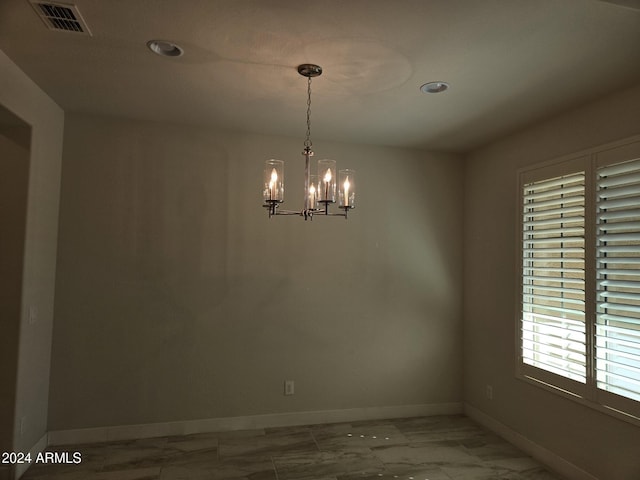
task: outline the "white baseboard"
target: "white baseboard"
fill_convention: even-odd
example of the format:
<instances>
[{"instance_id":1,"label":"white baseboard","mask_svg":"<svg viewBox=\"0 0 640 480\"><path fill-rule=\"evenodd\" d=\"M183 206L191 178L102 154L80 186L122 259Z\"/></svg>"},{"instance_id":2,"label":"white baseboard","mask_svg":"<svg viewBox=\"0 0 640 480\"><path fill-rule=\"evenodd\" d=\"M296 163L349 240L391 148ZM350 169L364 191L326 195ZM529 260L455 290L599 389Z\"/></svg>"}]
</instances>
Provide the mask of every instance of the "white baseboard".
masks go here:
<instances>
[{"instance_id":1,"label":"white baseboard","mask_svg":"<svg viewBox=\"0 0 640 480\"><path fill-rule=\"evenodd\" d=\"M54 431L49 432L49 445L65 445L81 443L93 443L190 434L263 428L370 420L424 416L459 414L463 413L462 403L452 403L360 408L322 411L285 413L234 417L228 417L149 424L116 426Z\"/></svg>"},{"instance_id":2,"label":"white baseboard","mask_svg":"<svg viewBox=\"0 0 640 480\"><path fill-rule=\"evenodd\" d=\"M38 455L46 449L49 444L48 434L46 432L40 439L29 451L32 459L35 459ZM17 480L26 472L30 465L29 462L25 464L17 464L14 473L14 479Z\"/></svg>"},{"instance_id":3,"label":"white baseboard","mask_svg":"<svg viewBox=\"0 0 640 480\"><path fill-rule=\"evenodd\" d=\"M551 469L569 480L599 480L598 478L581 469L558 455L532 441L490 416L468 404L464 404L464 413L469 417L502 437L509 442Z\"/></svg>"}]
</instances>

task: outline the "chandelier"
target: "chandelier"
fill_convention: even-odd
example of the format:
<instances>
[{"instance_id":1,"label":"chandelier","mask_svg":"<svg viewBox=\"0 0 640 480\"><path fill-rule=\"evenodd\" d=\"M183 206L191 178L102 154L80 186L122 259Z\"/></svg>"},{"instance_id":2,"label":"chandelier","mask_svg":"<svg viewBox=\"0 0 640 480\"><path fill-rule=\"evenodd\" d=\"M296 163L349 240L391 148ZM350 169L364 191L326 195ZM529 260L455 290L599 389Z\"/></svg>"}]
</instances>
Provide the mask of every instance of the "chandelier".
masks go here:
<instances>
[{"instance_id":1,"label":"chandelier","mask_svg":"<svg viewBox=\"0 0 640 480\"><path fill-rule=\"evenodd\" d=\"M280 209L280 204L284 202L284 161L272 159L266 161L264 172L263 205L268 211L269 218L275 215L295 215L302 216L306 220L312 220L314 215L337 216L347 217L349 210L355 208L355 171L348 169L337 171L335 160L322 159L316 162L317 174L311 174L311 158L314 154L310 138L311 132L311 84L312 78L322 75L322 67L312 64L301 64L297 69L299 74L307 78L307 128L302 155L305 159L304 190L304 206L302 210L288 210ZM338 205L339 213L330 213L329 209L330 205L336 203L336 196Z\"/></svg>"}]
</instances>

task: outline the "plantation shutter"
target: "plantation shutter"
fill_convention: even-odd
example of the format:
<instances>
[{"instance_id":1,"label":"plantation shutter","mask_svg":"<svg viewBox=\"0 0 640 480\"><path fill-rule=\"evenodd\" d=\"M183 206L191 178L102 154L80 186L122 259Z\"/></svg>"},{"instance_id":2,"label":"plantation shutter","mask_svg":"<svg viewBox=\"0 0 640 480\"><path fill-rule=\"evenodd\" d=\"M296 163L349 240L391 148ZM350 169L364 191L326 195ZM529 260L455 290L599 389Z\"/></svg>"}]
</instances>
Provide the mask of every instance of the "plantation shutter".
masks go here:
<instances>
[{"instance_id":1,"label":"plantation shutter","mask_svg":"<svg viewBox=\"0 0 640 480\"><path fill-rule=\"evenodd\" d=\"M596 382L598 388L640 402L640 158L630 161L602 167L597 170L597 260L596 264L597 282L597 300L595 354Z\"/></svg>"},{"instance_id":2,"label":"plantation shutter","mask_svg":"<svg viewBox=\"0 0 640 480\"><path fill-rule=\"evenodd\" d=\"M585 172L579 172L540 181L526 183L523 188L522 254L521 343L521 354L523 363L581 383L586 383L585 277Z\"/></svg>"}]
</instances>

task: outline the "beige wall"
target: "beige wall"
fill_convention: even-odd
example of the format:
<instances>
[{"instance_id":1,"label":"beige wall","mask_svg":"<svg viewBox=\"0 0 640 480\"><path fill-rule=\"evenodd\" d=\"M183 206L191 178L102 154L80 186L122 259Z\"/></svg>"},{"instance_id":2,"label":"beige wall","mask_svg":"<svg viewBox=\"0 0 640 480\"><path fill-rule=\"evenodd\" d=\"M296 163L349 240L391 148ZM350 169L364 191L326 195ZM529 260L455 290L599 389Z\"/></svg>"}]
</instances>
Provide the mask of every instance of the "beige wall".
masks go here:
<instances>
[{"instance_id":1,"label":"beige wall","mask_svg":"<svg viewBox=\"0 0 640 480\"><path fill-rule=\"evenodd\" d=\"M464 371L465 401L519 433L603 480L627 480L639 478L640 428L526 383L515 378L516 280L516 250L518 242L516 235L516 172L518 168L640 133L640 86L604 99L499 141L468 156L465 175L465 253L464 338L465 366ZM486 384L493 385L494 399L489 401L485 395Z\"/></svg>"},{"instance_id":2,"label":"beige wall","mask_svg":"<svg viewBox=\"0 0 640 480\"><path fill-rule=\"evenodd\" d=\"M52 332L59 190L63 124L64 118L62 110L0 51L0 105L13 113L31 127L26 223L19 322L19 338L15 339L17 347L17 368L14 372L15 383L9 385L3 384L0 388L14 390L15 408L12 430L12 451L28 451L43 437L47 429L47 414L51 337ZM33 305L38 313L36 323L29 324L26 314ZM13 320L2 317L2 323ZM20 421L24 429L20 433Z\"/></svg>"},{"instance_id":3,"label":"beige wall","mask_svg":"<svg viewBox=\"0 0 640 480\"><path fill-rule=\"evenodd\" d=\"M192 128L71 114L66 120L51 387L50 430L273 413L456 402L461 401L462 165L457 157L406 150L315 141L318 158L329 156L358 171L358 207L349 218L317 218L308 223L297 217L268 218L260 205L263 161L271 157L287 160L285 207L300 208L303 165L302 139L227 133ZM289 398L282 395L284 379L296 380L296 394Z\"/></svg>"},{"instance_id":4,"label":"beige wall","mask_svg":"<svg viewBox=\"0 0 640 480\"><path fill-rule=\"evenodd\" d=\"M18 345L21 309L24 246L27 204L27 194L29 167L29 128L24 126L8 126L0 125L0 308L0 327L2 331L0 338L0 410L0 452L11 451L13 446L13 432L15 409L15 391L18 355ZM26 147L22 140L26 135Z\"/></svg>"}]
</instances>

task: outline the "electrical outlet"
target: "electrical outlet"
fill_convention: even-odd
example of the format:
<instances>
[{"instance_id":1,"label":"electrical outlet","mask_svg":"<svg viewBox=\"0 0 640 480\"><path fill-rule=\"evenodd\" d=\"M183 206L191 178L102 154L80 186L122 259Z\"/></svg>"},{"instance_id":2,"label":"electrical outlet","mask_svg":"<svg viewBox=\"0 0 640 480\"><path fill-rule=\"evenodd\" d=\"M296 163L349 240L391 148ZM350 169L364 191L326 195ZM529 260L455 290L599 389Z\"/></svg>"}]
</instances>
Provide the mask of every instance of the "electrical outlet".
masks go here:
<instances>
[{"instance_id":1,"label":"electrical outlet","mask_svg":"<svg viewBox=\"0 0 640 480\"><path fill-rule=\"evenodd\" d=\"M284 385L284 395L294 395L295 391L294 385L294 381L292 380L285 380Z\"/></svg>"},{"instance_id":2,"label":"electrical outlet","mask_svg":"<svg viewBox=\"0 0 640 480\"><path fill-rule=\"evenodd\" d=\"M486 398L490 400L493 400L493 387L490 385L486 385Z\"/></svg>"}]
</instances>

